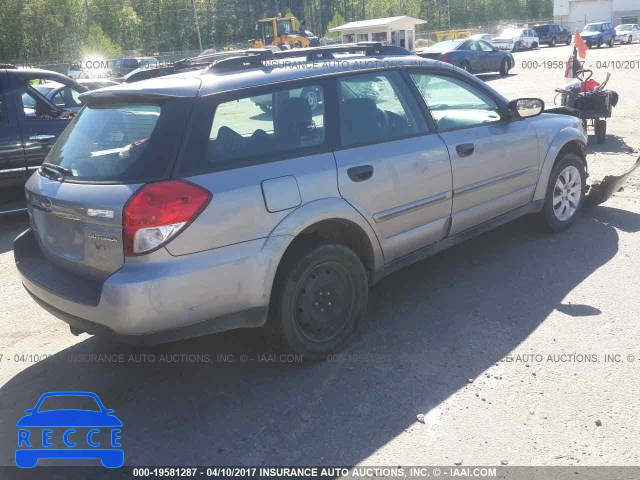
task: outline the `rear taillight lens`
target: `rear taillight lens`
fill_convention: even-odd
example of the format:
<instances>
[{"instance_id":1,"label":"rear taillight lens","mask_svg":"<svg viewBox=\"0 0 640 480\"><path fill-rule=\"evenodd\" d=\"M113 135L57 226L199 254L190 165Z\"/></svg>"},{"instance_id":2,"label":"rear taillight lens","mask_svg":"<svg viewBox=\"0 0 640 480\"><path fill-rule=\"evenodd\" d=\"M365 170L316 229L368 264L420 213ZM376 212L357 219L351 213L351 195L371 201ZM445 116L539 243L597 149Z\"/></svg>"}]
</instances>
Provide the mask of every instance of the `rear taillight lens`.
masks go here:
<instances>
[{"instance_id":1,"label":"rear taillight lens","mask_svg":"<svg viewBox=\"0 0 640 480\"><path fill-rule=\"evenodd\" d=\"M151 252L163 246L176 236L202 212L212 198L211 192L193 184L182 181L166 181L168 182L151 183L144 186L131 197L124 208L123 222L125 255L132 256Z\"/></svg>"},{"instance_id":2,"label":"rear taillight lens","mask_svg":"<svg viewBox=\"0 0 640 480\"><path fill-rule=\"evenodd\" d=\"M450 62L451 60L451 56L449 53L445 53L440 56L440 61L446 62Z\"/></svg>"}]
</instances>

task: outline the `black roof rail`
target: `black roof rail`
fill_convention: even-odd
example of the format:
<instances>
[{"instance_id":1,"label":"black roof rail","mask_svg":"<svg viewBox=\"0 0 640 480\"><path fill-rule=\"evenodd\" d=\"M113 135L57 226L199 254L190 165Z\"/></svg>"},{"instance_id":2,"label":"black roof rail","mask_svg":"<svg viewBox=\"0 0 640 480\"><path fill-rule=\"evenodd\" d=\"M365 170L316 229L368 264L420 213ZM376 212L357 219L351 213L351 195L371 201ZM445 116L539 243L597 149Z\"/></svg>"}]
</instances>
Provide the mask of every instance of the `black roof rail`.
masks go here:
<instances>
[{"instance_id":1,"label":"black roof rail","mask_svg":"<svg viewBox=\"0 0 640 480\"><path fill-rule=\"evenodd\" d=\"M206 72L226 72L251 68L258 68L263 67L265 61L277 61L292 58L302 58L309 62L336 59L334 54L345 53L356 53L361 52L369 56L400 56L413 55L408 50L397 46L386 46L379 42L360 42L358 43L295 49L276 52L269 49L250 49L238 52L238 56L234 56L230 58L219 60L209 66Z\"/></svg>"},{"instance_id":2,"label":"black roof rail","mask_svg":"<svg viewBox=\"0 0 640 480\"><path fill-rule=\"evenodd\" d=\"M206 68L206 72L219 73L255 68L264 68L264 61L277 61L292 58L301 58L309 62L336 59L334 54L345 53L363 53L370 56L382 55L395 56L404 56L413 54L402 47L384 45L379 42L360 42L357 43L294 49L281 51L276 51L266 48L257 48L244 50L222 51L202 56L187 58L155 68L138 71L125 77L124 83L132 83L137 81Z\"/></svg>"}]
</instances>

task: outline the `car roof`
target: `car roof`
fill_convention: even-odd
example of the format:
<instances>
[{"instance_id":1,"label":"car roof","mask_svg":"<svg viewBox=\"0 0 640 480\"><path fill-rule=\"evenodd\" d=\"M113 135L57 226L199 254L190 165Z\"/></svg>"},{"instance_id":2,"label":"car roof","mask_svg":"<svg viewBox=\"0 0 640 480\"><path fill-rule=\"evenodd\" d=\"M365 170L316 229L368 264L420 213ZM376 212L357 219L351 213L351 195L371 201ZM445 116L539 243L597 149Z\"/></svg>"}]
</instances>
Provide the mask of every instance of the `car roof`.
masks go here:
<instances>
[{"instance_id":1,"label":"car roof","mask_svg":"<svg viewBox=\"0 0 640 480\"><path fill-rule=\"evenodd\" d=\"M450 65L413 54L399 56L395 55L365 56L361 55L346 55L338 56L334 59L309 62L302 58L292 58L284 60L274 60L261 67L237 69L226 72L215 72L207 69L189 72L185 72L104 88L99 91L86 93L82 97L88 99L118 95L135 94L153 96L157 95L183 97L204 96L254 87L269 85L291 81L318 78L353 72L373 72L394 67L425 66L435 66Z\"/></svg>"}]
</instances>

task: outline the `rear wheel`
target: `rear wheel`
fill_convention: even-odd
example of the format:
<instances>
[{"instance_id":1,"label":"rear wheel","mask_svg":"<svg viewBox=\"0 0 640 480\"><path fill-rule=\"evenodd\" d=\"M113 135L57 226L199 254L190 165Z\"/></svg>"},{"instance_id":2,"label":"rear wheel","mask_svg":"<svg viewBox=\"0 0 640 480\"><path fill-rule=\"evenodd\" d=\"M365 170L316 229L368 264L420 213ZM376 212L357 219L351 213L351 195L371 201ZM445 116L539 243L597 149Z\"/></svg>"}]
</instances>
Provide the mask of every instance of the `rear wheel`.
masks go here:
<instances>
[{"instance_id":1,"label":"rear wheel","mask_svg":"<svg viewBox=\"0 0 640 480\"><path fill-rule=\"evenodd\" d=\"M537 42L533 42L532 47L531 45L531 49L537 49L539 45L538 44Z\"/></svg>"},{"instance_id":2,"label":"rear wheel","mask_svg":"<svg viewBox=\"0 0 640 480\"><path fill-rule=\"evenodd\" d=\"M606 135L607 127L606 120L602 119L596 119L594 127L597 143L601 144L605 143L606 139Z\"/></svg>"},{"instance_id":3,"label":"rear wheel","mask_svg":"<svg viewBox=\"0 0 640 480\"><path fill-rule=\"evenodd\" d=\"M468 72L471 72L471 68L469 63L467 61L463 61L459 67Z\"/></svg>"},{"instance_id":4,"label":"rear wheel","mask_svg":"<svg viewBox=\"0 0 640 480\"><path fill-rule=\"evenodd\" d=\"M366 309L368 298L368 279L366 271L359 257L349 248L340 244L318 241L299 246L283 264L277 278L271 307L268 330L276 344L301 355L308 360L324 359L329 354L340 350L350 341L357 330Z\"/></svg>"},{"instance_id":5,"label":"rear wheel","mask_svg":"<svg viewBox=\"0 0 640 480\"><path fill-rule=\"evenodd\" d=\"M570 45L571 43L572 38L571 35L569 35L567 36L566 45Z\"/></svg>"},{"instance_id":6,"label":"rear wheel","mask_svg":"<svg viewBox=\"0 0 640 480\"><path fill-rule=\"evenodd\" d=\"M501 66L499 72L501 76L507 76L509 71L510 63L508 59L504 58L501 63Z\"/></svg>"},{"instance_id":7,"label":"rear wheel","mask_svg":"<svg viewBox=\"0 0 640 480\"><path fill-rule=\"evenodd\" d=\"M577 213L584 203L584 190L586 179L586 174L584 164L581 158L573 153L565 153L556 163L550 176L543 208L541 215L545 227L552 232L558 232L569 228L575 220Z\"/></svg>"},{"instance_id":8,"label":"rear wheel","mask_svg":"<svg viewBox=\"0 0 640 480\"><path fill-rule=\"evenodd\" d=\"M614 47L615 41L616 40L612 37L608 43L608 45L610 48Z\"/></svg>"}]
</instances>

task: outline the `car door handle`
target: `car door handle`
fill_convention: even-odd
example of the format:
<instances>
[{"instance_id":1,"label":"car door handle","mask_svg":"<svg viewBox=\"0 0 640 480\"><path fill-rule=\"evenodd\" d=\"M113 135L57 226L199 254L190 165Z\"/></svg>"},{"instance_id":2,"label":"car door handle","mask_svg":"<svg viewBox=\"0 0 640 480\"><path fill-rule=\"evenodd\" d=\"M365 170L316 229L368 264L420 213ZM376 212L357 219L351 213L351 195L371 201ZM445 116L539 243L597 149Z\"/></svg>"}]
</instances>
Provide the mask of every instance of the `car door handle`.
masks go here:
<instances>
[{"instance_id":1,"label":"car door handle","mask_svg":"<svg viewBox=\"0 0 640 480\"><path fill-rule=\"evenodd\" d=\"M372 177L374 170L373 166L369 165L363 165L359 166L353 167L347 170L348 175L352 181L357 182L361 182L367 180Z\"/></svg>"},{"instance_id":2,"label":"car door handle","mask_svg":"<svg viewBox=\"0 0 640 480\"><path fill-rule=\"evenodd\" d=\"M29 140L34 141L45 142L56 138L56 135L48 134L36 134L38 135L33 135L29 137Z\"/></svg>"},{"instance_id":3,"label":"car door handle","mask_svg":"<svg viewBox=\"0 0 640 480\"><path fill-rule=\"evenodd\" d=\"M461 144L457 146L456 145L456 150L459 156L462 157L466 157L471 155L474 151L474 144L470 143L464 143L466 144Z\"/></svg>"}]
</instances>

